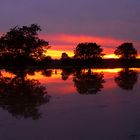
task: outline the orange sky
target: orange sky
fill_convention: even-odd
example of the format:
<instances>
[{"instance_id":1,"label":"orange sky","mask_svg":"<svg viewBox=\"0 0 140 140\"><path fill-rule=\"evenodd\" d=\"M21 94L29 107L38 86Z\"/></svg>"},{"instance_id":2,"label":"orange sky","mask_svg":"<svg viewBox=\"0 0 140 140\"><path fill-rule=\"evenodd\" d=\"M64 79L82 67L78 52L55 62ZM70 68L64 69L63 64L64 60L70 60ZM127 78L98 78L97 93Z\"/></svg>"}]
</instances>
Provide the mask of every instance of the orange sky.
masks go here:
<instances>
[{"instance_id":1,"label":"orange sky","mask_svg":"<svg viewBox=\"0 0 140 140\"><path fill-rule=\"evenodd\" d=\"M104 51L102 52L106 54L104 57L107 58L116 58L118 57L113 54L115 49L115 48L125 42L131 42L126 40L121 40L109 37L100 37L94 36L80 35L60 34L56 34L54 35L40 35L40 37L48 41L51 47L47 52L47 56L48 55L52 56L52 58L60 58L62 53L62 52L66 52L69 56L73 56L74 54L73 52L76 47L78 43L85 42L95 42L99 45L101 45ZM134 47L139 45L140 43L140 42L134 42Z\"/></svg>"},{"instance_id":2,"label":"orange sky","mask_svg":"<svg viewBox=\"0 0 140 140\"><path fill-rule=\"evenodd\" d=\"M65 52L71 57L74 55L74 50L76 47L78 43L91 42L95 42L103 48L103 53L107 55L104 56L104 58L118 58L114 53L115 48L125 42L132 42L135 48L136 48L139 54L139 50L138 47L140 46L140 42L136 41L135 42L130 40L125 40L117 39L110 37L101 37L97 36L83 35L65 34L61 33L63 34L52 34L48 35L44 34L40 34L39 37L42 39L44 39L50 43L48 44L52 47L49 49L48 48L46 55L50 55L53 59L58 59L60 58L62 53ZM139 58L140 58L140 55L136 56ZM3 33L0 33L0 37L2 34Z\"/></svg>"}]
</instances>

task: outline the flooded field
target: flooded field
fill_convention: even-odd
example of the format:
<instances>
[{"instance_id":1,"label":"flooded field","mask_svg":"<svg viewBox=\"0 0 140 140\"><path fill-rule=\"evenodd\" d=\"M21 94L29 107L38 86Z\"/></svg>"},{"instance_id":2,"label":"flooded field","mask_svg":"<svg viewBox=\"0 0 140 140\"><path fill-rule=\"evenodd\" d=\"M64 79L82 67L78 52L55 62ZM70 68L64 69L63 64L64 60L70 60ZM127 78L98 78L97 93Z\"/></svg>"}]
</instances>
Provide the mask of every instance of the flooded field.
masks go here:
<instances>
[{"instance_id":1,"label":"flooded field","mask_svg":"<svg viewBox=\"0 0 140 140\"><path fill-rule=\"evenodd\" d=\"M23 71L9 70L1 70L0 77L0 138L3 140L25 140L29 139L34 140L102 140L136 140L140 139L140 75L139 77L140 69L123 69L120 68L116 69L93 69L75 70L65 69L61 70L57 69L43 70L27 70Z\"/></svg>"}]
</instances>

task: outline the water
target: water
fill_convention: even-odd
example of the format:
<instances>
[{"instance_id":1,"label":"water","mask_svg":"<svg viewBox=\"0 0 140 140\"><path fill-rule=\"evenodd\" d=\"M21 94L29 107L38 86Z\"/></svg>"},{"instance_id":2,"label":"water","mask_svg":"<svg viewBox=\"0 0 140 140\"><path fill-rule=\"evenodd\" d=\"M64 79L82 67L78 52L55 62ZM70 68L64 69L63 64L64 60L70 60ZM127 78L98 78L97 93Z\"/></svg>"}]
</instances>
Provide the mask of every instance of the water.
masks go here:
<instances>
[{"instance_id":1,"label":"water","mask_svg":"<svg viewBox=\"0 0 140 140\"><path fill-rule=\"evenodd\" d=\"M18 71L10 73L9 71L1 70L0 81L0 138L3 140L139 140L140 138L140 82L139 75L140 69L103 69L81 70L68 70L42 70L34 71L30 70L23 73Z\"/></svg>"}]
</instances>

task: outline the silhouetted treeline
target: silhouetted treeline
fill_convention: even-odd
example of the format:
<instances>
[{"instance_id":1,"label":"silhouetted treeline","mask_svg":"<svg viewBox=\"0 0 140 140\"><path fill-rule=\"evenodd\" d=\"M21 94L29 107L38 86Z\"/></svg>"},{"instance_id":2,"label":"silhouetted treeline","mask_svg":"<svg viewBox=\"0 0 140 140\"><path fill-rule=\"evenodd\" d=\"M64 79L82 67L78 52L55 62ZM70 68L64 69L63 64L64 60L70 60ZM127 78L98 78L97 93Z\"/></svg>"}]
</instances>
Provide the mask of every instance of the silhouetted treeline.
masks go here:
<instances>
[{"instance_id":1,"label":"silhouetted treeline","mask_svg":"<svg viewBox=\"0 0 140 140\"><path fill-rule=\"evenodd\" d=\"M46 56L47 49L50 49L49 42L45 40L38 37L38 32L42 30L41 29L39 25L35 24L31 24L30 26L24 26L20 27L16 26L15 27L10 29L10 31L0 37L0 65L7 66L17 66L28 65L32 66L35 65L39 66L44 65L49 65L49 66L53 63L52 66L53 64L58 62L52 61L52 60L51 56ZM97 44L96 42L81 42L75 47L74 51L74 55L73 57L69 57L67 53L63 52L60 61L61 59L61 66L67 66L71 65L89 67L97 65L104 65L104 63L102 63L102 60L104 55L102 46ZM134 47L132 43L128 42L124 42L126 43L123 43L115 49L114 54L118 56L120 59L121 64L127 66L132 64L136 61L137 51ZM111 62L110 65L112 64Z\"/></svg>"},{"instance_id":2,"label":"silhouetted treeline","mask_svg":"<svg viewBox=\"0 0 140 140\"><path fill-rule=\"evenodd\" d=\"M68 60L63 61L59 60L52 60L51 63L47 63L49 64L45 67L50 68L62 69L65 68L123 68L128 67L132 68L130 67L139 68L140 66L140 59L136 59L132 64L132 60L131 62L123 62L122 60L116 59L101 59L99 63L99 59L98 61L92 60L88 61L90 60L83 60L77 59L79 60L70 59Z\"/></svg>"}]
</instances>

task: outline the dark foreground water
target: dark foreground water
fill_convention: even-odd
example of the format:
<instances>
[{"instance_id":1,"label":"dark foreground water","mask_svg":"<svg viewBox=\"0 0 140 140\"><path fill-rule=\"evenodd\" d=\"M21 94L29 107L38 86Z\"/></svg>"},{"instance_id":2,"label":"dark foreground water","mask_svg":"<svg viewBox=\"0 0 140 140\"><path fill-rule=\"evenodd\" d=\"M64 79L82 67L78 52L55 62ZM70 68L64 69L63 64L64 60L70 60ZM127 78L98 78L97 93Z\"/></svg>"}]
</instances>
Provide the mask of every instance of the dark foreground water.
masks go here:
<instances>
[{"instance_id":1,"label":"dark foreground water","mask_svg":"<svg viewBox=\"0 0 140 140\"><path fill-rule=\"evenodd\" d=\"M32 72L32 71L25 73L17 72L15 74L2 70L0 76L0 140L140 140L140 80L139 75L140 69L107 69L77 70L68 70L47 70Z\"/></svg>"}]
</instances>

